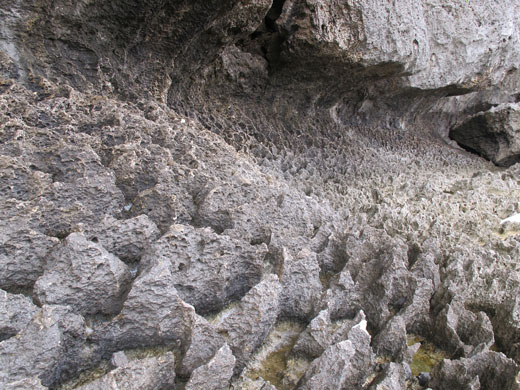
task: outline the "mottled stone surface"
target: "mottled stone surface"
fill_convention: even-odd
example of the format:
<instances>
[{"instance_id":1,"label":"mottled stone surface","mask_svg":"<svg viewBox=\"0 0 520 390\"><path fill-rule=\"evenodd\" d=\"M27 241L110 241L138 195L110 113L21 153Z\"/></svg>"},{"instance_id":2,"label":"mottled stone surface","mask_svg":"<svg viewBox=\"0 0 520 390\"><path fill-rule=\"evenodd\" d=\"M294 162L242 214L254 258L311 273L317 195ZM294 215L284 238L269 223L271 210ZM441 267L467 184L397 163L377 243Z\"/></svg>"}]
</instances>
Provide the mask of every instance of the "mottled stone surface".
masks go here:
<instances>
[{"instance_id":1,"label":"mottled stone surface","mask_svg":"<svg viewBox=\"0 0 520 390\"><path fill-rule=\"evenodd\" d=\"M520 214L517 119L520 90L519 2L498 1L404 1L239 0L95 0L72 2L66 0L0 0L0 289L0 388L54 387L116 365L99 386L138 385L124 359L109 360L124 353L131 362L136 349L154 354L149 369L160 374L139 376L154 388L153 377L171 383L174 371L162 372L159 354L175 351L175 386L222 388L229 382L232 389L353 388L413 388L419 386L417 374L422 371L433 388L514 388L520 360L520 228L510 217ZM418 338L422 342L407 348L408 341ZM428 363L417 371L417 359Z\"/></svg>"},{"instance_id":2,"label":"mottled stone surface","mask_svg":"<svg viewBox=\"0 0 520 390\"><path fill-rule=\"evenodd\" d=\"M117 314L122 307L123 296L128 290L131 278L130 270L121 260L106 251L102 246L86 239L84 235L77 233L73 233L66 238L63 244L50 254L47 270L35 283L35 298L42 304L70 305L77 312L83 314L94 314L98 313L111 314Z\"/></svg>"}]
</instances>

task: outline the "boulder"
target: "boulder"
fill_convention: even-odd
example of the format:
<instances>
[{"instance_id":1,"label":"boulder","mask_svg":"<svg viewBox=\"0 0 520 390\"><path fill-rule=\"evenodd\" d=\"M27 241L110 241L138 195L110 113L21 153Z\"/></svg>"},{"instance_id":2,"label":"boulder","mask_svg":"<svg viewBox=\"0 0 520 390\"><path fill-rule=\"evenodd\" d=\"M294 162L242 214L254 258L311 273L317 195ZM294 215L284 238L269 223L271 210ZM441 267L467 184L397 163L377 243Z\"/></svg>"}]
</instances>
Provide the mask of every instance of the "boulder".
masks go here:
<instances>
[{"instance_id":1,"label":"boulder","mask_svg":"<svg viewBox=\"0 0 520 390\"><path fill-rule=\"evenodd\" d=\"M84 353L85 344L87 336L84 319L67 306L43 306L41 310L35 315L29 323L17 336L0 342L0 388L14 381L34 377L40 378L44 386L54 386L68 376L75 374L87 365L88 357Z\"/></svg>"},{"instance_id":2,"label":"boulder","mask_svg":"<svg viewBox=\"0 0 520 390\"><path fill-rule=\"evenodd\" d=\"M313 361L304 376L300 381L297 387L298 390L312 390L324 388L330 389L361 388L367 378L372 372L374 364L372 350L370 346L370 336L366 330L366 321L362 321L361 323L353 327L349 334L348 339L329 346L321 356Z\"/></svg>"},{"instance_id":3,"label":"boulder","mask_svg":"<svg viewBox=\"0 0 520 390\"><path fill-rule=\"evenodd\" d=\"M235 359L228 345L226 344L220 348L212 359L204 365L194 370L185 388L187 390L196 390L200 389L211 390L219 390L227 388L233 373L235 363Z\"/></svg>"},{"instance_id":4,"label":"boulder","mask_svg":"<svg viewBox=\"0 0 520 390\"><path fill-rule=\"evenodd\" d=\"M263 259L267 249L265 245L253 246L246 242L231 238L225 235L219 235L208 228L197 229L187 225L173 225L168 232L152 245L143 257L142 262L143 266L152 261L162 262L168 266L171 276L171 286L175 288L182 299L195 307L198 313L205 313L218 311L227 304L242 297L260 280L263 268Z\"/></svg>"},{"instance_id":5,"label":"boulder","mask_svg":"<svg viewBox=\"0 0 520 390\"><path fill-rule=\"evenodd\" d=\"M173 353L169 352L162 356L158 357L153 357L132 361L123 367L118 367L99 379L82 386L77 387L78 390L117 390L121 389L136 390L151 390L175 388L175 363Z\"/></svg>"},{"instance_id":6,"label":"boulder","mask_svg":"<svg viewBox=\"0 0 520 390\"><path fill-rule=\"evenodd\" d=\"M0 232L0 268L0 288L5 289L17 289L32 288L35 282L43 273L48 254L60 241L56 238L50 237L27 227L25 222L20 221L17 217L11 220L7 220Z\"/></svg>"},{"instance_id":7,"label":"boulder","mask_svg":"<svg viewBox=\"0 0 520 390\"><path fill-rule=\"evenodd\" d=\"M494 107L487 111L477 113L459 125L450 130L450 138L456 141L459 145L468 150L476 153L498 165L508 167L520 161L520 104L516 103L504 104Z\"/></svg>"},{"instance_id":8,"label":"boulder","mask_svg":"<svg viewBox=\"0 0 520 390\"><path fill-rule=\"evenodd\" d=\"M265 339L275 324L280 311L279 299L281 291L281 285L277 276L273 274L269 274L258 284L247 293L237 305L232 307L227 311L221 313L215 324L218 332L223 335L231 349L236 359L235 373L240 372L244 367L252 355Z\"/></svg>"},{"instance_id":9,"label":"boulder","mask_svg":"<svg viewBox=\"0 0 520 390\"><path fill-rule=\"evenodd\" d=\"M49 263L45 272L36 282L34 290L35 298L42 304L53 304L70 305L76 312L84 314L115 314L120 311L124 296L130 286L131 276L129 269L121 260L106 251L102 246L86 239L85 235L78 233L73 233L66 238L61 246L54 250L50 255Z\"/></svg>"},{"instance_id":10,"label":"boulder","mask_svg":"<svg viewBox=\"0 0 520 390\"><path fill-rule=\"evenodd\" d=\"M17 294L10 294L0 289L0 341L2 341L18 334L31 320L40 309L32 303L31 299L25 296Z\"/></svg>"},{"instance_id":11,"label":"boulder","mask_svg":"<svg viewBox=\"0 0 520 390\"><path fill-rule=\"evenodd\" d=\"M321 305L321 296L323 288L320 279L320 269L316 255L317 254L305 248L294 257L285 250L284 254L282 284L281 307L281 315L287 318L292 318L304 321L314 317Z\"/></svg>"}]
</instances>

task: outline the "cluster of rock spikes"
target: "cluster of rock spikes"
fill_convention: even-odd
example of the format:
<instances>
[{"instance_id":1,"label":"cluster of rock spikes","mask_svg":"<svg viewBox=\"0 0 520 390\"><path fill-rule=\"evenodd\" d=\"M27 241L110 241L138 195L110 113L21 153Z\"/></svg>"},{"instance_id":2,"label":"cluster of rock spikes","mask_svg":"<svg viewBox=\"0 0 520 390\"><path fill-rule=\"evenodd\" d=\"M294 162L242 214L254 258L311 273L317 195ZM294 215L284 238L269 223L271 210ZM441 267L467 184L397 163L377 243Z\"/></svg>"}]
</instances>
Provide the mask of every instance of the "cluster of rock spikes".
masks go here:
<instances>
[{"instance_id":1,"label":"cluster of rock spikes","mask_svg":"<svg viewBox=\"0 0 520 390\"><path fill-rule=\"evenodd\" d=\"M520 389L520 93L520 3L515 0L446 1L200 0L0 0L0 388L8 390L127 390L319 390Z\"/></svg>"}]
</instances>

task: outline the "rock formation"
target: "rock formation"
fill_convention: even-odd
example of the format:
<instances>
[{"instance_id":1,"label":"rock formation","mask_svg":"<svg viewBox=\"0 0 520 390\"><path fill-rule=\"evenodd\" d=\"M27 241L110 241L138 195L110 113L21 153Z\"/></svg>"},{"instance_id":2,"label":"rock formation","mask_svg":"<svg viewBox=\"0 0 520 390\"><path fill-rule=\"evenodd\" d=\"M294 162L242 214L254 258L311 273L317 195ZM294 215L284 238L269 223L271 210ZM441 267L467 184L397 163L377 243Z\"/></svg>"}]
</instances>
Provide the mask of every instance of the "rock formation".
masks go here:
<instances>
[{"instance_id":1,"label":"rock formation","mask_svg":"<svg viewBox=\"0 0 520 390\"><path fill-rule=\"evenodd\" d=\"M520 26L520 2L503 0L335 1L311 0L113 0L0 0L0 351L0 389L80 389L123 388L156 389L416 389L425 388L518 389L520 354L520 228L511 216L520 214Z\"/></svg>"}]
</instances>

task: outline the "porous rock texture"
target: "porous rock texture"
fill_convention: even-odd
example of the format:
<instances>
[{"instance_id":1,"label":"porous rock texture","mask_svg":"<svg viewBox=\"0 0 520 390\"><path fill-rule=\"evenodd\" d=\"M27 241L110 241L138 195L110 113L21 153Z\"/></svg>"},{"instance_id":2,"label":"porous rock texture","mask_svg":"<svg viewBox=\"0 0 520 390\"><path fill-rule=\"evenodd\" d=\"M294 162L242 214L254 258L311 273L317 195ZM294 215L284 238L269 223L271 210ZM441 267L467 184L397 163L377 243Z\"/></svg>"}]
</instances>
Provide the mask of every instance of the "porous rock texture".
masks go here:
<instances>
[{"instance_id":1,"label":"porous rock texture","mask_svg":"<svg viewBox=\"0 0 520 390\"><path fill-rule=\"evenodd\" d=\"M518 389L520 354L520 231L517 224L500 222L520 211L520 135L518 125L520 90L520 2L501 0L405 0L401 1L239 0L0 0L0 369L0 389L131 388L170 389L410 389L429 388Z\"/></svg>"}]
</instances>

